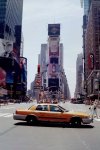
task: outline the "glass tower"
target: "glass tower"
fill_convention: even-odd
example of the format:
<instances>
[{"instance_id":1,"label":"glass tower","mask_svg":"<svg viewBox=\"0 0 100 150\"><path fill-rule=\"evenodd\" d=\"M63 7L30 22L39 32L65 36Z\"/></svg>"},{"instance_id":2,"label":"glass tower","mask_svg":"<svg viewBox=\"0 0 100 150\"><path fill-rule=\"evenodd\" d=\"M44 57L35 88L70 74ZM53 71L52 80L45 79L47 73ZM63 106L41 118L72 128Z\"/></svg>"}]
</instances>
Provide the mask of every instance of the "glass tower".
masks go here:
<instances>
[{"instance_id":1,"label":"glass tower","mask_svg":"<svg viewBox=\"0 0 100 150\"><path fill-rule=\"evenodd\" d=\"M88 16L89 9L90 5L90 0L84 0L84 15Z\"/></svg>"},{"instance_id":2,"label":"glass tower","mask_svg":"<svg viewBox=\"0 0 100 150\"><path fill-rule=\"evenodd\" d=\"M8 97L11 96L9 97L13 98L13 96L18 97L15 95L19 95L17 93L19 85L18 83L20 83L22 79L21 78L20 58L21 41L22 25L22 20L23 4L23 0L0 0L0 67L5 73L6 74L5 83L2 84L5 85L1 87L4 88L8 91ZM20 89L24 88L24 85L20 85L21 88ZM25 71L23 71L23 74L25 74ZM25 81L26 83L28 82L26 81Z\"/></svg>"},{"instance_id":3,"label":"glass tower","mask_svg":"<svg viewBox=\"0 0 100 150\"><path fill-rule=\"evenodd\" d=\"M21 32L22 20L22 16L23 4L23 0L0 0L0 37L1 39L10 40L14 42L16 37L15 38L16 32L15 34L16 30L16 27L20 26L19 29L20 27L20 31L18 32ZM19 37L21 40L21 33L19 33L20 34Z\"/></svg>"},{"instance_id":4,"label":"glass tower","mask_svg":"<svg viewBox=\"0 0 100 150\"><path fill-rule=\"evenodd\" d=\"M13 48L14 52L16 56L16 58L17 60L19 56L20 58L20 52L21 38L22 22L22 18L23 4L23 0L0 0L0 39L3 39L5 41L6 49L9 49L9 45L7 45L8 41L9 41Z\"/></svg>"}]
</instances>

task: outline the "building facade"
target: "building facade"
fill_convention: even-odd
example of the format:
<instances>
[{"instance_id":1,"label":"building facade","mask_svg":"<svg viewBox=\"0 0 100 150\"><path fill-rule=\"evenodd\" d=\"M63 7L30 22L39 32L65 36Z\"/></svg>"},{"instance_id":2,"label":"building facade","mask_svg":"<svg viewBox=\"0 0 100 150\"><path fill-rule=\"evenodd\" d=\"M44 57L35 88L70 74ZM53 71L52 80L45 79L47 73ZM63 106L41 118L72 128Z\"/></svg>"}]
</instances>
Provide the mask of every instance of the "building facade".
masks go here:
<instances>
[{"instance_id":1,"label":"building facade","mask_svg":"<svg viewBox=\"0 0 100 150\"><path fill-rule=\"evenodd\" d=\"M76 64L76 83L75 94L75 98L80 98L80 97L83 93L83 88L82 84L83 80L82 82L83 78L82 80L83 76L83 55L81 52L79 55L78 53Z\"/></svg>"},{"instance_id":2,"label":"building facade","mask_svg":"<svg viewBox=\"0 0 100 150\"><path fill-rule=\"evenodd\" d=\"M59 89L60 84L59 79L59 65L60 67L59 60L59 54L60 38L60 24L49 24L48 27L48 37L49 35L48 40L48 67L47 71L48 83L49 91L58 91Z\"/></svg>"},{"instance_id":3,"label":"building facade","mask_svg":"<svg viewBox=\"0 0 100 150\"><path fill-rule=\"evenodd\" d=\"M85 83L85 87L87 96L95 99L100 97L98 93L100 92L98 92L100 89L100 57L100 1L98 0L91 0L91 1L88 14L88 20L86 28L85 33L83 37L84 41L84 59L84 69ZM97 84L98 84L98 88L97 89ZM96 81L98 80L98 83Z\"/></svg>"},{"instance_id":4,"label":"building facade","mask_svg":"<svg viewBox=\"0 0 100 150\"><path fill-rule=\"evenodd\" d=\"M22 78L27 75L26 67L27 62L25 58L23 60L24 71L21 70L20 66L22 66L22 57L23 50L21 46L22 28L22 20L23 4L23 0L1 0L0 3L0 46L0 66L6 73L5 87L1 87L4 88L6 88L8 92L8 98L9 96L12 98L18 98L23 93L18 90L19 89L24 89L26 92L27 88L27 79L25 80ZM24 80L23 82L25 83L21 84L22 80ZM21 49L21 53L20 55L20 51ZM20 57L21 54L21 59ZM23 72L23 76L22 74ZM6 64L8 65L5 65Z\"/></svg>"},{"instance_id":5,"label":"building facade","mask_svg":"<svg viewBox=\"0 0 100 150\"><path fill-rule=\"evenodd\" d=\"M62 99L70 99L70 92L66 76L64 72L63 65L63 45L64 44L60 43L60 24L49 24L48 27L48 40L47 44L41 44L41 51L39 55L38 56L38 68L41 68L37 70L37 73L35 77L34 84L35 98L36 96L37 101L43 99L48 99L53 100L51 99L57 98L59 101L62 97ZM37 82L40 81L42 82Z\"/></svg>"},{"instance_id":6,"label":"building facade","mask_svg":"<svg viewBox=\"0 0 100 150\"><path fill-rule=\"evenodd\" d=\"M47 44L41 44L41 49L40 58L41 56L40 62L40 66L41 78L42 82L41 80L42 83L42 86L44 90L46 89L47 79L46 79L47 65L46 61L47 49Z\"/></svg>"},{"instance_id":7,"label":"building facade","mask_svg":"<svg viewBox=\"0 0 100 150\"><path fill-rule=\"evenodd\" d=\"M2 41L4 46L4 54L6 50L6 52L5 56L6 55L12 51L14 52L12 53L15 53L16 57L19 57L20 56L20 52L21 36L22 22L22 18L23 4L23 0L3 0L3 1L1 0L0 3L0 39L4 40ZM13 44L12 45L11 49L5 48L9 46L9 44ZM17 49L17 52L15 52L15 48Z\"/></svg>"}]
</instances>

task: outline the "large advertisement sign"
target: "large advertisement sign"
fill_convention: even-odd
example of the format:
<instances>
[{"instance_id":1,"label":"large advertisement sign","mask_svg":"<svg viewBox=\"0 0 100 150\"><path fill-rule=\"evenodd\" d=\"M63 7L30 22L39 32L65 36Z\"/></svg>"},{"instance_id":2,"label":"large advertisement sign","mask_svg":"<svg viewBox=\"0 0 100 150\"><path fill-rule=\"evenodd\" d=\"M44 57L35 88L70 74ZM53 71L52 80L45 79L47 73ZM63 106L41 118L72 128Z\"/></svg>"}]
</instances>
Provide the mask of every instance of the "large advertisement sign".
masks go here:
<instances>
[{"instance_id":1,"label":"large advertisement sign","mask_svg":"<svg viewBox=\"0 0 100 150\"><path fill-rule=\"evenodd\" d=\"M48 36L59 36L60 34L60 24L48 24Z\"/></svg>"},{"instance_id":2,"label":"large advertisement sign","mask_svg":"<svg viewBox=\"0 0 100 150\"><path fill-rule=\"evenodd\" d=\"M0 57L0 67L5 71L6 75L6 82L7 84L14 83L15 77L16 79L19 74L19 69L18 64L14 61L12 60L14 59L12 59L8 57L9 58L4 57Z\"/></svg>"},{"instance_id":3,"label":"large advertisement sign","mask_svg":"<svg viewBox=\"0 0 100 150\"><path fill-rule=\"evenodd\" d=\"M13 46L13 42L11 41L6 40L2 39L0 39L0 56L5 57L12 57Z\"/></svg>"},{"instance_id":4,"label":"large advertisement sign","mask_svg":"<svg viewBox=\"0 0 100 150\"><path fill-rule=\"evenodd\" d=\"M17 51L19 51L17 46L14 42L13 44L13 41L6 40L2 39L0 39L0 57L3 57L15 59L18 63L19 61L19 52Z\"/></svg>"},{"instance_id":5,"label":"large advertisement sign","mask_svg":"<svg viewBox=\"0 0 100 150\"><path fill-rule=\"evenodd\" d=\"M60 56L59 55L59 38L58 38L53 37L49 39L49 56L52 55Z\"/></svg>"},{"instance_id":6,"label":"large advertisement sign","mask_svg":"<svg viewBox=\"0 0 100 150\"><path fill-rule=\"evenodd\" d=\"M14 83L14 72L11 72L13 71L9 69L8 71L7 69L7 76L6 81L9 85L9 83Z\"/></svg>"},{"instance_id":7,"label":"large advertisement sign","mask_svg":"<svg viewBox=\"0 0 100 150\"><path fill-rule=\"evenodd\" d=\"M49 66L49 75L48 73L49 78L54 78L52 77L57 78L59 75L59 65L57 64L49 64L48 68Z\"/></svg>"},{"instance_id":8,"label":"large advertisement sign","mask_svg":"<svg viewBox=\"0 0 100 150\"><path fill-rule=\"evenodd\" d=\"M54 78L50 78L49 77L48 82L49 91L54 91L58 90L59 86L59 78L53 79Z\"/></svg>"},{"instance_id":9,"label":"large advertisement sign","mask_svg":"<svg viewBox=\"0 0 100 150\"><path fill-rule=\"evenodd\" d=\"M27 59L24 57L20 57L20 62L21 76L21 82L25 82L26 84L27 80Z\"/></svg>"},{"instance_id":10,"label":"large advertisement sign","mask_svg":"<svg viewBox=\"0 0 100 150\"><path fill-rule=\"evenodd\" d=\"M0 87L5 87L6 85L6 71L2 68L0 66Z\"/></svg>"}]
</instances>

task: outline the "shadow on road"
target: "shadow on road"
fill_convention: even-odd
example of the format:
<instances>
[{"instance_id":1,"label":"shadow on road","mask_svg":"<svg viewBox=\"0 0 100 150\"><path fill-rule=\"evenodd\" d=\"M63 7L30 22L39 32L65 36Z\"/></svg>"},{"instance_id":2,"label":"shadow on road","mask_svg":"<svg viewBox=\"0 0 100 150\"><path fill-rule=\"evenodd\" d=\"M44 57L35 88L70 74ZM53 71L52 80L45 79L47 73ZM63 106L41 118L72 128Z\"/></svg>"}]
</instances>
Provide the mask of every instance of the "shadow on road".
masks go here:
<instances>
[{"instance_id":1,"label":"shadow on road","mask_svg":"<svg viewBox=\"0 0 100 150\"><path fill-rule=\"evenodd\" d=\"M73 125L68 124L64 125L66 124L56 123L40 123L36 125L28 125L27 122L17 122L19 123L15 123L14 125L21 126L27 126L40 127L50 127L63 128L73 128L86 129L90 129L95 127L92 125L82 125L78 127L73 126L75 127L71 126Z\"/></svg>"},{"instance_id":2,"label":"shadow on road","mask_svg":"<svg viewBox=\"0 0 100 150\"><path fill-rule=\"evenodd\" d=\"M6 134L17 127L13 126L11 126L11 127L0 133L0 136L2 136Z\"/></svg>"}]
</instances>

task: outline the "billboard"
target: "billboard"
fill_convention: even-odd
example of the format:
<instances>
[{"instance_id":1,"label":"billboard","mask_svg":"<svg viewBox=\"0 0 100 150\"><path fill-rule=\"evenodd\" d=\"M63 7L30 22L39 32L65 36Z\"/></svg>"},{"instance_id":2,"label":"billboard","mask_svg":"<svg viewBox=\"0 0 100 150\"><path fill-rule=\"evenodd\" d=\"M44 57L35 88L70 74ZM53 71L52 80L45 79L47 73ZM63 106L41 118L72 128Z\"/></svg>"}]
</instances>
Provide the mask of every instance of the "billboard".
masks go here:
<instances>
[{"instance_id":1,"label":"billboard","mask_svg":"<svg viewBox=\"0 0 100 150\"><path fill-rule=\"evenodd\" d=\"M0 56L3 57L15 59L18 63L19 61L19 57L18 48L16 44L14 43L13 42L13 41L6 40L2 39L0 39Z\"/></svg>"},{"instance_id":2,"label":"billboard","mask_svg":"<svg viewBox=\"0 0 100 150\"><path fill-rule=\"evenodd\" d=\"M2 68L0 66L0 87L5 87L6 85L6 71Z\"/></svg>"},{"instance_id":3,"label":"billboard","mask_svg":"<svg viewBox=\"0 0 100 150\"><path fill-rule=\"evenodd\" d=\"M49 70L48 74L49 78L56 77L60 76L59 75L59 65L57 64L49 64L48 69Z\"/></svg>"},{"instance_id":4,"label":"billboard","mask_svg":"<svg viewBox=\"0 0 100 150\"><path fill-rule=\"evenodd\" d=\"M41 88L42 80L41 75L40 74L36 74L35 80L34 89L40 89Z\"/></svg>"},{"instance_id":5,"label":"billboard","mask_svg":"<svg viewBox=\"0 0 100 150\"><path fill-rule=\"evenodd\" d=\"M53 37L58 36L60 35L60 24L48 24L48 36L55 36Z\"/></svg>"},{"instance_id":6,"label":"billboard","mask_svg":"<svg viewBox=\"0 0 100 150\"><path fill-rule=\"evenodd\" d=\"M49 91L55 91L59 89L59 78L53 79L54 78L50 78L49 77L48 82Z\"/></svg>"},{"instance_id":7,"label":"billboard","mask_svg":"<svg viewBox=\"0 0 100 150\"><path fill-rule=\"evenodd\" d=\"M88 58L88 68L92 70L94 67L94 54L93 53L89 53Z\"/></svg>"},{"instance_id":8,"label":"billboard","mask_svg":"<svg viewBox=\"0 0 100 150\"><path fill-rule=\"evenodd\" d=\"M26 84L27 80L27 58L23 57L20 57L20 63L21 77L21 82L25 82Z\"/></svg>"},{"instance_id":9,"label":"billboard","mask_svg":"<svg viewBox=\"0 0 100 150\"><path fill-rule=\"evenodd\" d=\"M58 57L50 57L50 63L53 64L54 63L55 64L59 64L59 60Z\"/></svg>"},{"instance_id":10,"label":"billboard","mask_svg":"<svg viewBox=\"0 0 100 150\"><path fill-rule=\"evenodd\" d=\"M13 41L6 40L4 39L0 39L0 56L5 57L11 57L11 55L13 48Z\"/></svg>"},{"instance_id":11,"label":"billboard","mask_svg":"<svg viewBox=\"0 0 100 150\"><path fill-rule=\"evenodd\" d=\"M16 74L13 74L12 70L8 69L10 70L7 70L7 72L6 83L10 84L13 83L14 83L14 75Z\"/></svg>"},{"instance_id":12,"label":"billboard","mask_svg":"<svg viewBox=\"0 0 100 150\"><path fill-rule=\"evenodd\" d=\"M7 57L0 57L0 66L6 73L6 82L7 84L12 83L14 83L15 80L15 82L18 81L17 76L19 76L19 72L20 74L19 69L19 65L14 59Z\"/></svg>"},{"instance_id":13,"label":"billboard","mask_svg":"<svg viewBox=\"0 0 100 150\"><path fill-rule=\"evenodd\" d=\"M54 55L59 56L59 38L55 37L51 37L50 39L49 37L49 56Z\"/></svg>"},{"instance_id":14,"label":"billboard","mask_svg":"<svg viewBox=\"0 0 100 150\"><path fill-rule=\"evenodd\" d=\"M19 51L17 44L15 43L13 43L13 41L6 40L4 39L0 39L0 57L3 57L15 59L19 64L19 54L20 56Z\"/></svg>"}]
</instances>

